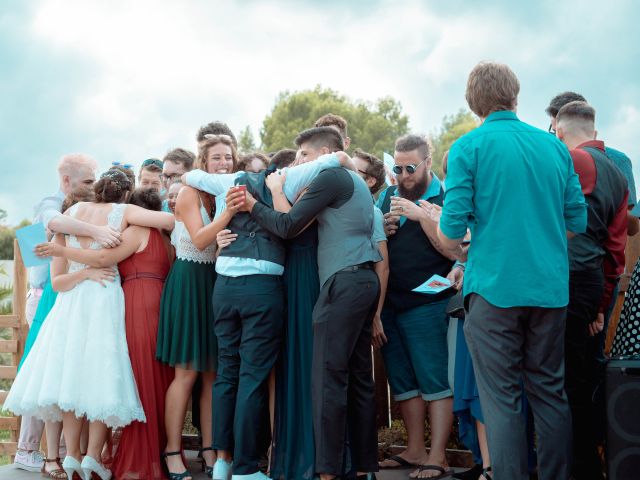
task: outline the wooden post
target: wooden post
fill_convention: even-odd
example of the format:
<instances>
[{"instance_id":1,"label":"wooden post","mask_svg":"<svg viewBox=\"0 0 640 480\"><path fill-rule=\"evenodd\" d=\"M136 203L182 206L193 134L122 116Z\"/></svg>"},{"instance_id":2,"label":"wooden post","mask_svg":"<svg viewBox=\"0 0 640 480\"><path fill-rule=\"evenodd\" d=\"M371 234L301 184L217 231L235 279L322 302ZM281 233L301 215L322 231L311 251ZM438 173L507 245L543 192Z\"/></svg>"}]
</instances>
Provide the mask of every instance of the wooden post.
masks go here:
<instances>
[{"instance_id":1,"label":"wooden post","mask_svg":"<svg viewBox=\"0 0 640 480\"><path fill-rule=\"evenodd\" d=\"M640 256L640 233L631 237L627 237L626 253L626 271L619 283L619 290L614 309L611 316L606 334L605 351L607 354L610 352L619 320L622 311L625 295L627 291L631 275Z\"/></svg>"},{"instance_id":2,"label":"wooden post","mask_svg":"<svg viewBox=\"0 0 640 480\"><path fill-rule=\"evenodd\" d=\"M386 373L385 371L383 359L380 350L373 350L373 361L375 388L376 404L377 413L376 418L377 428L390 427L389 392Z\"/></svg>"},{"instance_id":3,"label":"wooden post","mask_svg":"<svg viewBox=\"0 0 640 480\"><path fill-rule=\"evenodd\" d=\"M18 343L18 349L13 355L13 365L18 366L24 352L24 347L27 333L29 328L26 319L27 275L27 271L24 265L22 257L17 240L14 240L14 253L13 276L13 293L12 302L13 314L17 316L20 327L18 331L18 338L14 338Z\"/></svg>"},{"instance_id":4,"label":"wooden post","mask_svg":"<svg viewBox=\"0 0 640 480\"><path fill-rule=\"evenodd\" d=\"M25 342L29 327L26 320L27 271L24 265L17 241L14 240L13 288L12 305L13 315L0 315L0 328L7 328L11 330L11 339L0 341L0 353L11 353L11 364L0 366L0 379L15 379L18 365L23 355ZM0 429L9 431L9 441L0 441L0 455L9 455L12 461L16 452L20 428L20 417L0 417ZM0 390L0 402L4 403L8 392Z\"/></svg>"}]
</instances>

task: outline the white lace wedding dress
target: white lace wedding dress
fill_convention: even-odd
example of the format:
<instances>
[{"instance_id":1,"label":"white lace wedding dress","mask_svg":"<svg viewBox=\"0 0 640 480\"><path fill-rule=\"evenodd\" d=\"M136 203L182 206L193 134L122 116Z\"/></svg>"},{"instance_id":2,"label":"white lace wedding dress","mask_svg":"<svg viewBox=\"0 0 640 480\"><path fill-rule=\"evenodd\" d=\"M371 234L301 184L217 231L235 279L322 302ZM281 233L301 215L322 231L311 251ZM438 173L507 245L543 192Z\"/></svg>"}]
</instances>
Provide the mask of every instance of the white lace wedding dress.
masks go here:
<instances>
[{"instance_id":1,"label":"white lace wedding dress","mask_svg":"<svg viewBox=\"0 0 640 480\"><path fill-rule=\"evenodd\" d=\"M62 411L73 411L77 417L85 415L90 420L102 421L110 427L124 426L135 420L146 421L140 401L131 366L126 339L124 316L124 297L119 276L114 282L107 282L105 287L94 281L86 280L78 284L71 291L60 292L12 386L3 408L20 415L31 415L47 420L61 420ZM114 204L108 218L108 224L116 228L120 227L126 205ZM69 261L69 272L84 269L85 265ZM69 236L66 241L69 246L81 247L75 236ZM69 213L74 217L78 205L74 205ZM101 248L92 242L91 249Z\"/></svg>"}]
</instances>

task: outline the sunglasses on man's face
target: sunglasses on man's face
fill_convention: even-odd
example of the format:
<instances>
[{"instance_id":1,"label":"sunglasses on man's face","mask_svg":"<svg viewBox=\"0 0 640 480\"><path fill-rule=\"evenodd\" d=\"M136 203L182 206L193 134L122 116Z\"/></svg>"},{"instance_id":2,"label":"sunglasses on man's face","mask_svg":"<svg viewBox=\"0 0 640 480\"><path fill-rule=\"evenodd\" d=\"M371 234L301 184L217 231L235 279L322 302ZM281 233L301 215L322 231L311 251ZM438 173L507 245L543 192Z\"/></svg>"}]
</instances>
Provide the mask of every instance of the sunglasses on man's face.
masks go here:
<instances>
[{"instance_id":1,"label":"sunglasses on man's face","mask_svg":"<svg viewBox=\"0 0 640 480\"><path fill-rule=\"evenodd\" d=\"M118 166L129 170L133 169L133 165L131 164L119 162L117 161L113 161L112 164L112 166Z\"/></svg>"},{"instance_id":2,"label":"sunglasses on man's face","mask_svg":"<svg viewBox=\"0 0 640 480\"><path fill-rule=\"evenodd\" d=\"M416 165L415 164L411 164L404 166L398 165L394 165L392 169L393 173L397 175L402 175L404 170L406 173L410 175L415 173L418 168L427 160L425 158L423 161Z\"/></svg>"}]
</instances>

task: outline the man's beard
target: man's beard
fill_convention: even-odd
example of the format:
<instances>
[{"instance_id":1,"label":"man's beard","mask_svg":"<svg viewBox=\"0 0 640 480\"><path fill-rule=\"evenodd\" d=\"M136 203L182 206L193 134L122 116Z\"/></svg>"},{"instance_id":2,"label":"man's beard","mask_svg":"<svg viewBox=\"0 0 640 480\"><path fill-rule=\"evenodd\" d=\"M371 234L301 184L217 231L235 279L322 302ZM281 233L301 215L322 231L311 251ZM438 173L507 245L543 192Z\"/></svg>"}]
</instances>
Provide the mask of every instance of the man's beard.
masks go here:
<instances>
[{"instance_id":1,"label":"man's beard","mask_svg":"<svg viewBox=\"0 0 640 480\"><path fill-rule=\"evenodd\" d=\"M413 187L409 188L404 187L403 182L398 182L398 190L401 197L411 201L416 201L422 197L426 191L428 182L429 175L425 175L422 179L416 180Z\"/></svg>"}]
</instances>

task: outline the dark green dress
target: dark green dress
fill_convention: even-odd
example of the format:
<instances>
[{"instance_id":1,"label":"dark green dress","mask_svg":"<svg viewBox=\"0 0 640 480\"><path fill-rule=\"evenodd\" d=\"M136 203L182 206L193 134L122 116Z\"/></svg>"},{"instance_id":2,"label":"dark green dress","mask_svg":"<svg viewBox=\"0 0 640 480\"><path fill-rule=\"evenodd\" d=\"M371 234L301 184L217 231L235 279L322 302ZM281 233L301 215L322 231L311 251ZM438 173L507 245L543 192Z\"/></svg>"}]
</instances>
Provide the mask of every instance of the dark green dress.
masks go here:
<instances>
[{"instance_id":1,"label":"dark green dress","mask_svg":"<svg viewBox=\"0 0 640 480\"><path fill-rule=\"evenodd\" d=\"M317 227L315 222L301 234L288 243L284 278L287 296L288 317L283 352L280 361L277 366L274 441L271 475L273 479L310 479L314 477L315 449L313 433L311 389L311 373L313 350L312 312L320 291L317 260Z\"/></svg>"},{"instance_id":2,"label":"dark green dress","mask_svg":"<svg viewBox=\"0 0 640 480\"><path fill-rule=\"evenodd\" d=\"M192 244L186 229L180 222L176 222L176 231L174 237L177 258L172 267L166 280L162 295L157 342L156 358L162 362L172 366L201 372L206 371L216 371L217 359L217 342L214 332L212 300L212 294L216 276L214 265L215 245L211 245L201 252ZM202 208L205 225L211 222Z\"/></svg>"}]
</instances>

